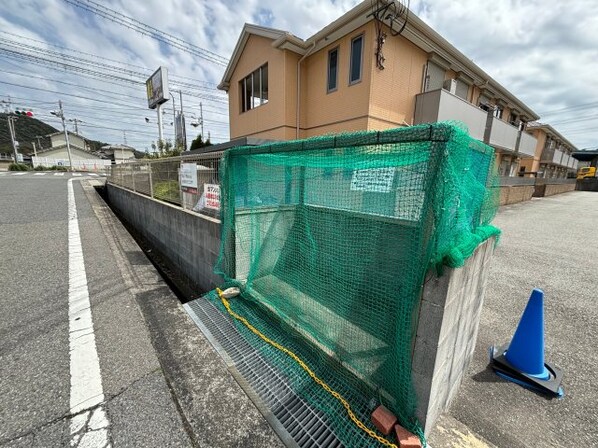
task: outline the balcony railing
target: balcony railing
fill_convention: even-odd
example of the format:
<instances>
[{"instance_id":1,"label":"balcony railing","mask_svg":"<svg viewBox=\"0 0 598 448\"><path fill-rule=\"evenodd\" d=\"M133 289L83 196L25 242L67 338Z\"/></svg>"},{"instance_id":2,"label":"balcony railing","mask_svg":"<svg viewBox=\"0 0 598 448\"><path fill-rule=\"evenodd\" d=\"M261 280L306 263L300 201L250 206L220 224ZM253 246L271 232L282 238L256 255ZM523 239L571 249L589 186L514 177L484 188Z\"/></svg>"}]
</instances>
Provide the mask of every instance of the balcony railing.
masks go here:
<instances>
[{"instance_id":1,"label":"balcony railing","mask_svg":"<svg viewBox=\"0 0 598 448\"><path fill-rule=\"evenodd\" d=\"M564 154L560 151L559 150L555 150L552 159L552 163L561 165L560 164Z\"/></svg>"},{"instance_id":2,"label":"balcony railing","mask_svg":"<svg viewBox=\"0 0 598 448\"><path fill-rule=\"evenodd\" d=\"M528 155L533 157L535 154L537 143L537 139L525 132L522 132L521 137L519 148L519 152L522 154Z\"/></svg>"},{"instance_id":3,"label":"balcony railing","mask_svg":"<svg viewBox=\"0 0 598 448\"><path fill-rule=\"evenodd\" d=\"M427 123L450 120L463 122L467 127L471 136L476 139L484 141L485 132L488 119L488 112L484 111L465 100L454 95L443 89L439 89L416 95L415 124ZM515 152L517 148L517 141L520 133L519 129L493 116L490 133L489 144L504 151ZM521 155L525 157L534 155L537 141L534 137L522 132L519 150Z\"/></svg>"},{"instance_id":4,"label":"balcony railing","mask_svg":"<svg viewBox=\"0 0 598 448\"><path fill-rule=\"evenodd\" d=\"M415 124L430 123L448 120L457 120L462 122L468 127L470 135L474 138L483 141L487 118L487 112L458 97L443 89L440 89L416 95Z\"/></svg>"},{"instance_id":5,"label":"balcony railing","mask_svg":"<svg viewBox=\"0 0 598 448\"><path fill-rule=\"evenodd\" d=\"M491 130L489 143L493 146L510 151L515 151L519 129L495 117L494 116Z\"/></svg>"}]
</instances>

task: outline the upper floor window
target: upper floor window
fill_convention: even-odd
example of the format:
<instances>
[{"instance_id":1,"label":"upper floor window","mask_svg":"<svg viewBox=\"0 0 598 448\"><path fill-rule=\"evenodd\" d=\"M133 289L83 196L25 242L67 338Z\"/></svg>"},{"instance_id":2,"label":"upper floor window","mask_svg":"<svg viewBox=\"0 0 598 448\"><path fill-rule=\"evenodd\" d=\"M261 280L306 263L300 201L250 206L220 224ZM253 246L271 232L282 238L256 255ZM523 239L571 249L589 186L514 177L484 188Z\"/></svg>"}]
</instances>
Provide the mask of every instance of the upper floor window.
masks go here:
<instances>
[{"instance_id":1,"label":"upper floor window","mask_svg":"<svg viewBox=\"0 0 598 448\"><path fill-rule=\"evenodd\" d=\"M268 64L265 64L240 81L241 105L241 112L245 112L268 102Z\"/></svg>"},{"instance_id":2,"label":"upper floor window","mask_svg":"<svg viewBox=\"0 0 598 448\"><path fill-rule=\"evenodd\" d=\"M338 55L339 51L338 47L328 52L328 67L327 90L329 92L337 90L338 76Z\"/></svg>"},{"instance_id":3,"label":"upper floor window","mask_svg":"<svg viewBox=\"0 0 598 448\"><path fill-rule=\"evenodd\" d=\"M504 110L505 109L501 106L496 105L494 111L494 116L497 118L502 119Z\"/></svg>"},{"instance_id":4,"label":"upper floor window","mask_svg":"<svg viewBox=\"0 0 598 448\"><path fill-rule=\"evenodd\" d=\"M485 111L489 111L492 106L491 101L489 97L485 95L480 95L479 99L478 100L478 104L481 109Z\"/></svg>"},{"instance_id":5,"label":"upper floor window","mask_svg":"<svg viewBox=\"0 0 598 448\"><path fill-rule=\"evenodd\" d=\"M362 76L363 49L363 35L354 38L351 42L350 74L350 78L349 82L352 84L360 81Z\"/></svg>"},{"instance_id":6,"label":"upper floor window","mask_svg":"<svg viewBox=\"0 0 598 448\"><path fill-rule=\"evenodd\" d=\"M440 89L442 88L445 81L446 70L442 67L436 64L431 61L428 61L426 67L426 75L425 80L424 91L428 91Z\"/></svg>"}]
</instances>

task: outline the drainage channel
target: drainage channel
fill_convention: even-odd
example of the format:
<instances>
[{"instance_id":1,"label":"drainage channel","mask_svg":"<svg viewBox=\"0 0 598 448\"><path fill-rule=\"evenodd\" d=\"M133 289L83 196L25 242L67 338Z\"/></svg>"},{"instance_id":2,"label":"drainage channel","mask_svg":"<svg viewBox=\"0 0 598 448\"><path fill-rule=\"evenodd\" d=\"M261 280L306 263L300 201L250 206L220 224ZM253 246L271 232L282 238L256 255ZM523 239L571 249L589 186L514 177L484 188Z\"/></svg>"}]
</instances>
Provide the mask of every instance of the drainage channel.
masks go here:
<instances>
[{"instance_id":1,"label":"drainage channel","mask_svg":"<svg viewBox=\"0 0 598 448\"><path fill-rule=\"evenodd\" d=\"M314 448L324 447L339 448L344 446L335 435L322 412L315 409L293 391L285 374L271 364L239 334L232 321L210 302L196 294L191 281L181 277L166 259L152 249L151 244L126 221L119 216L123 224L142 249L166 283L177 296L196 325L227 364L230 372L287 447ZM103 188L95 188L109 206L111 206ZM117 210L113 210L118 217Z\"/></svg>"},{"instance_id":2,"label":"drainage channel","mask_svg":"<svg viewBox=\"0 0 598 448\"><path fill-rule=\"evenodd\" d=\"M232 321L206 299L200 298L184 304L184 307L198 327L229 366L236 379L253 401L285 444L292 447L311 448L323 447L338 448L343 446L327 423L323 414L313 408L293 391L285 374L269 363L239 334Z\"/></svg>"}]
</instances>

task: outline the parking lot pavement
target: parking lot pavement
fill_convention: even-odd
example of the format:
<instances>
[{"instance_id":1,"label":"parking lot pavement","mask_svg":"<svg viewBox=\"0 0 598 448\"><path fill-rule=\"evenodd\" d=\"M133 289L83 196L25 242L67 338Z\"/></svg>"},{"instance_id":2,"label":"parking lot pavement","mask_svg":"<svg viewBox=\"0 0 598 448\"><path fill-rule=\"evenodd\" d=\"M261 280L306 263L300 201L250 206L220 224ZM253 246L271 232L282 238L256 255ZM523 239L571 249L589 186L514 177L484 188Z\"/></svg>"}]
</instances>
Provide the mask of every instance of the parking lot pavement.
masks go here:
<instances>
[{"instance_id":1,"label":"parking lot pavement","mask_svg":"<svg viewBox=\"0 0 598 448\"><path fill-rule=\"evenodd\" d=\"M503 232L492 263L475 354L464 382L449 412L450 416L498 447L511 447L596 446L598 439L598 408L596 404L597 390L595 381L598 340L598 305L596 299L598 288L598 258L596 233L598 229L598 193L574 191L501 208L494 222ZM545 335L546 359L564 370L564 398L551 400L499 378L488 367L488 347L493 344L507 343L512 336L531 292L536 287L545 291ZM440 446L437 431L431 439L431 446Z\"/></svg>"}]
</instances>

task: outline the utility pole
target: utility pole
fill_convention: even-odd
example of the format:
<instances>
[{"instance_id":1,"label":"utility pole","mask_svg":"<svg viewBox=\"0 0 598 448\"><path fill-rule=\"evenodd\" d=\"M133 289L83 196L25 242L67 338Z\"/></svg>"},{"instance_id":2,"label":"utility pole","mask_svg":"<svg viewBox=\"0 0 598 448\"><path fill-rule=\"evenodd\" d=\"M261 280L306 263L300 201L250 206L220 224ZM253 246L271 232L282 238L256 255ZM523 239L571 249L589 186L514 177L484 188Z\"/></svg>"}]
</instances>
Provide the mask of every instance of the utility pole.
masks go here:
<instances>
[{"instance_id":1,"label":"utility pole","mask_svg":"<svg viewBox=\"0 0 598 448\"><path fill-rule=\"evenodd\" d=\"M37 139L38 146L41 151L43 148L42 144L41 143L41 138L43 137L39 136L34 137Z\"/></svg>"},{"instance_id":2,"label":"utility pole","mask_svg":"<svg viewBox=\"0 0 598 448\"><path fill-rule=\"evenodd\" d=\"M73 122L75 127L75 132L78 136L79 135L78 128L78 123L82 123L83 121L84 120L74 119L70 119L67 121L72 122Z\"/></svg>"},{"instance_id":3,"label":"utility pole","mask_svg":"<svg viewBox=\"0 0 598 448\"><path fill-rule=\"evenodd\" d=\"M65 139L69 161L70 170L72 171L73 167L72 163L72 159L69 140L68 136L68 132L66 126L65 120L64 113L61 100L59 100L59 111L51 111L51 114L56 116L60 118L62 123Z\"/></svg>"},{"instance_id":4,"label":"utility pole","mask_svg":"<svg viewBox=\"0 0 598 448\"><path fill-rule=\"evenodd\" d=\"M127 145L127 141L126 130L123 130L123 134L124 144Z\"/></svg>"},{"instance_id":5,"label":"utility pole","mask_svg":"<svg viewBox=\"0 0 598 448\"><path fill-rule=\"evenodd\" d=\"M181 122L183 137L183 141L184 151L188 150L187 149L187 139L185 122L183 106L183 99L182 92L183 91L179 90L180 104L181 118Z\"/></svg>"},{"instance_id":6,"label":"utility pole","mask_svg":"<svg viewBox=\"0 0 598 448\"><path fill-rule=\"evenodd\" d=\"M201 133L203 141L205 142L204 128L203 111L202 107L202 103L200 101L200 117Z\"/></svg>"},{"instance_id":7,"label":"utility pole","mask_svg":"<svg viewBox=\"0 0 598 448\"><path fill-rule=\"evenodd\" d=\"M33 149L34 153L34 156L37 157L36 143L35 142L31 142L32 144Z\"/></svg>"},{"instance_id":8,"label":"utility pole","mask_svg":"<svg viewBox=\"0 0 598 448\"><path fill-rule=\"evenodd\" d=\"M14 120L16 120L16 117L9 115L7 118L9 127L9 131L13 148L14 158L14 163L18 163L18 154L17 147L18 143L16 141L14 126Z\"/></svg>"}]
</instances>

